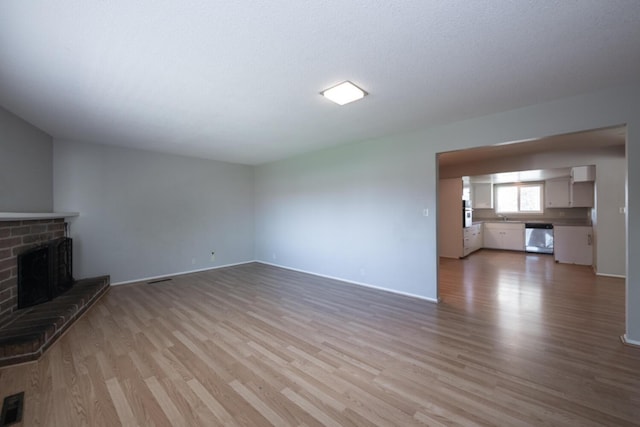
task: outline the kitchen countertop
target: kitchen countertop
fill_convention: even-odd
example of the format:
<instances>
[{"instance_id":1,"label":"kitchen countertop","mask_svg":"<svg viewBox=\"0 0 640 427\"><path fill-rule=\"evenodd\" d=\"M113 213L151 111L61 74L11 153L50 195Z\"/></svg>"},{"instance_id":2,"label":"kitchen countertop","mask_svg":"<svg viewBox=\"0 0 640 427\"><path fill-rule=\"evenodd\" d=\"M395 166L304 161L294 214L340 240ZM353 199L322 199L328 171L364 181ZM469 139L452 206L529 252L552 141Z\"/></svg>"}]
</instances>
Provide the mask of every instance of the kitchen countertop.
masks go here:
<instances>
[{"instance_id":1,"label":"kitchen countertop","mask_svg":"<svg viewBox=\"0 0 640 427\"><path fill-rule=\"evenodd\" d=\"M503 223L507 224L530 223L550 223L556 226L584 226L591 227L592 225L591 220L573 219L563 219L559 218L557 219L535 220L529 220L525 219L519 220L506 220L508 221L490 219L486 220L482 220L474 221L473 225L485 223Z\"/></svg>"}]
</instances>

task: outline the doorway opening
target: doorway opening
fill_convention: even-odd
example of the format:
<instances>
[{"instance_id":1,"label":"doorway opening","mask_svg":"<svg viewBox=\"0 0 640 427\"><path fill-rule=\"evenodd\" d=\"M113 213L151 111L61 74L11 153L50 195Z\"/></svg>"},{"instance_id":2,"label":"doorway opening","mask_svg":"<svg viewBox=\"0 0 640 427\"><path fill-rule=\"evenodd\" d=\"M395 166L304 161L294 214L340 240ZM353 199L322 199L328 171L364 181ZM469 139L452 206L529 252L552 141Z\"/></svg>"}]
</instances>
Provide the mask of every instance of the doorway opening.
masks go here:
<instances>
[{"instance_id":1,"label":"doorway opening","mask_svg":"<svg viewBox=\"0 0 640 427\"><path fill-rule=\"evenodd\" d=\"M532 141L507 143L437 154L438 180L439 184L437 193L438 207L438 300L445 298L442 288L450 278L442 277L441 260L452 260L462 268L465 261L475 256L476 252L465 253L465 239L473 239L479 252L489 252L482 257L484 263L490 263L491 256L501 253L484 247L485 235L482 231L480 237L465 229L462 220L462 200L468 198L470 206L474 208L474 227L483 229L486 219L493 219L511 225L530 217L526 215L497 214L490 198L495 197L495 177L501 174L536 170L541 173L536 181L544 185L554 179L550 174L554 171L567 171L566 183L572 184L570 171L576 167L593 166L595 171L593 179L593 206L552 208L535 219L583 219L592 230L593 259L591 265L591 274L624 279L626 271L626 241L627 233L625 217L626 211L626 125L617 126L543 138ZM535 257L555 255L525 254L524 247L518 257L508 257L512 260L521 258L521 268L526 269L529 258L529 269ZM545 267L552 270L558 264L552 262ZM475 179L485 185L471 186ZM504 230L503 238L508 240L509 232ZM474 298L470 289L467 298ZM476 195L479 201L474 205Z\"/></svg>"}]
</instances>

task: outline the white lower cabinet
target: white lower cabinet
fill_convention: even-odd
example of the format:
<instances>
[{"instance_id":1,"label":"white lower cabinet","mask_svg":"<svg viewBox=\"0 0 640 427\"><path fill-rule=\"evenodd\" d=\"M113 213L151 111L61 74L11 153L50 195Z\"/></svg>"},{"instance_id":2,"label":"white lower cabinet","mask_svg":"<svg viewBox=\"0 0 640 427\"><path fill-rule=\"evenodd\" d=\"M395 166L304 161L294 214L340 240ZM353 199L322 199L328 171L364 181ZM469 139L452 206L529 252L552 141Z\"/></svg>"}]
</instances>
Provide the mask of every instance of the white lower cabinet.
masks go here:
<instances>
[{"instance_id":1,"label":"white lower cabinet","mask_svg":"<svg viewBox=\"0 0 640 427\"><path fill-rule=\"evenodd\" d=\"M554 254L556 262L584 265L593 265L593 231L592 227L584 226L554 226Z\"/></svg>"},{"instance_id":2,"label":"white lower cabinet","mask_svg":"<svg viewBox=\"0 0 640 427\"><path fill-rule=\"evenodd\" d=\"M466 256L473 252L482 248L483 246L483 241L482 224L475 224L470 227L465 228L463 232L463 256Z\"/></svg>"},{"instance_id":3,"label":"white lower cabinet","mask_svg":"<svg viewBox=\"0 0 640 427\"><path fill-rule=\"evenodd\" d=\"M472 245L474 248L474 250L478 250L483 248L484 245L483 240L483 224L477 224L477 229Z\"/></svg>"},{"instance_id":4,"label":"white lower cabinet","mask_svg":"<svg viewBox=\"0 0 640 427\"><path fill-rule=\"evenodd\" d=\"M485 248L508 250L525 251L525 241L524 224L520 223L484 223L484 229L483 244Z\"/></svg>"},{"instance_id":5,"label":"white lower cabinet","mask_svg":"<svg viewBox=\"0 0 640 427\"><path fill-rule=\"evenodd\" d=\"M485 223L484 244L484 248L491 248L495 249L499 248L502 244L502 233L497 229L488 227Z\"/></svg>"}]
</instances>

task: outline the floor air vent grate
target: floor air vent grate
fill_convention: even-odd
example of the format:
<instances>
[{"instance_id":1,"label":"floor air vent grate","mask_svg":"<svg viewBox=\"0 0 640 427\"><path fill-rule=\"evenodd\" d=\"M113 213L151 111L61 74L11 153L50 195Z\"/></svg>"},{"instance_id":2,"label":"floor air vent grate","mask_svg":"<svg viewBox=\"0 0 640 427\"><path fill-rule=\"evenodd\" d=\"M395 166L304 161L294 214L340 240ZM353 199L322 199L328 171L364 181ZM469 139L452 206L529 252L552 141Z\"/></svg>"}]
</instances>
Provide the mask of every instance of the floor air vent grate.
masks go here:
<instances>
[{"instance_id":1,"label":"floor air vent grate","mask_svg":"<svg viewBox=\"0 0 640 427\"><path fill-rule=\"evenodd\" d=\"M147 282L147 284L154 284L162 282L170 281L173 279L169 278L163 278L165 279L160 279Z\"/></svg>"},{"instance_id":2,"label":"floor air vent grate","mask_svg":"<svg viewBox=\"0 0 640 427\"><path fill-rule=\"evenodd\" d=\"M4 427L16 423L21 422L22 418L23 407L24 397L24 392L19 393L5 397L3 403L2 410L0 416L0 427Z\"/></svg>"}]
</instances>

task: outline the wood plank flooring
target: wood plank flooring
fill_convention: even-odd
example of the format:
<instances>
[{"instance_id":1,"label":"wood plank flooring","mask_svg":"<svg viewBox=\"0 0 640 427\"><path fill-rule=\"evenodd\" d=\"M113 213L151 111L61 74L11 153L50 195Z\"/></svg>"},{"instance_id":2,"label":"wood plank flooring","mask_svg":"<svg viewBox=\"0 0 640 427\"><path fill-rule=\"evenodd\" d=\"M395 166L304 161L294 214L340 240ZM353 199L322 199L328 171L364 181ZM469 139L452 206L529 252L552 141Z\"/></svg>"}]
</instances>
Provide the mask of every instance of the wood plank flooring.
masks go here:
<instances>
[{"instance_id":1,"label":"wood plank flooring","mask_svg":"<svg viewBox=\"0 0 640 427\"><path fill-rule=\"evenodd\" d=\"M623 345L618 338L624 331L624 280L595 277L589 268L554 264L551 256L483 250L464 260L443 259L440 264L440 305L259 264L252 264L177 277L167 282L114 287L37 362L0 370L0 397L25 390L24 426L277 426L494 425L627 426L640 424L640 350Z\"/></svg>"}]
</instances>

